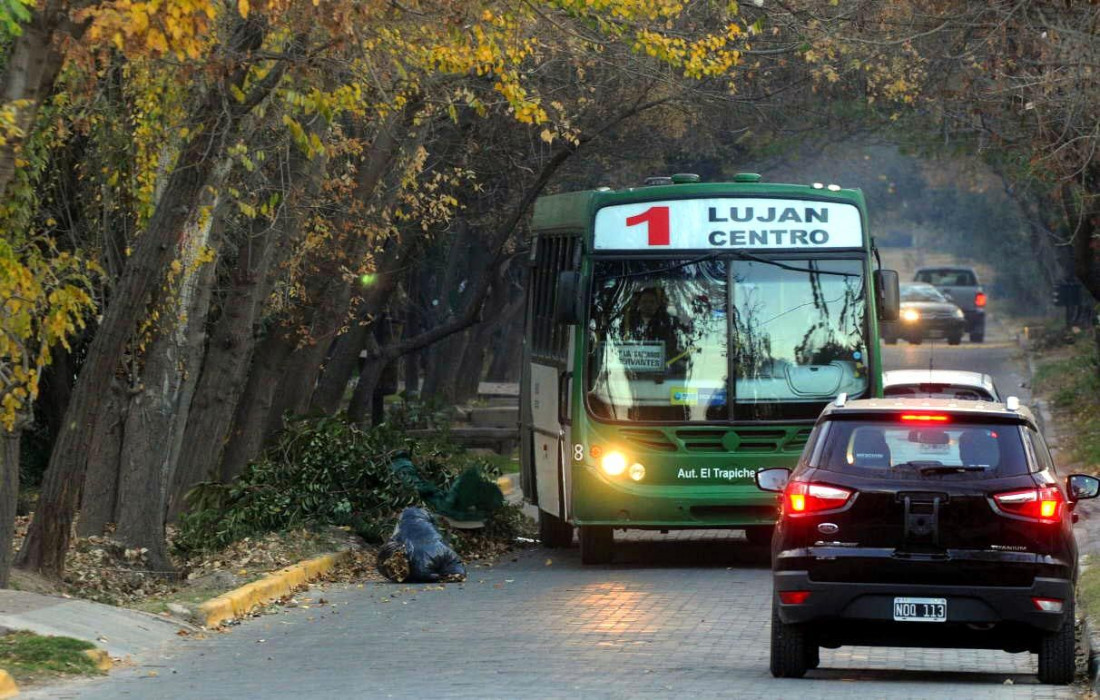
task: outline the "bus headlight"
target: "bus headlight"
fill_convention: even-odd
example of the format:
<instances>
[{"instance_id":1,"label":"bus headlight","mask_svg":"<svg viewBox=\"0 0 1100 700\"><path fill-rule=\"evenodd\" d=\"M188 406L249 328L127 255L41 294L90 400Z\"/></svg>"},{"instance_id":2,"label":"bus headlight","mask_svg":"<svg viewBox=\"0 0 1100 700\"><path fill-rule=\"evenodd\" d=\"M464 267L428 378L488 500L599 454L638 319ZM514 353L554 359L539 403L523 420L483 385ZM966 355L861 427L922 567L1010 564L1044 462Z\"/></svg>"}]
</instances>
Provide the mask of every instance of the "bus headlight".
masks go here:
<instances>
[{"instance_id":1,"label":"bus headlight","mask_svg":"<svg viewBox=\"0 0 1100 700\"><path fill-rule=\"evenodd\" d=\"M902 320L906 322L915 322L920 320L920 316L919 312L913 309L903 309L900 315Z\"/></svg>"},{"instance_id":2,"label":"bus headlight","mask_svg":"<svg viewBox=\"0 0 1100 700\"><path fill-rule=\"evenodd\" d=\"M627 461L625 455L617 451L608 451L601 459L600 464L605 473L611 476L618 476L624 473L627 467Z\"/></svg>"},{"instance_id":3,"label":"bus headlight","mask_svg":"<svg viewBox=\"0 0 1100 700\"><path fill-rule=\"evenodd\" d=\"M640 463L635 463L630 466L628 473L631 479L637 482L642 480L645 476L646 471L644 466Z\"/></svg>"}]
</instances>

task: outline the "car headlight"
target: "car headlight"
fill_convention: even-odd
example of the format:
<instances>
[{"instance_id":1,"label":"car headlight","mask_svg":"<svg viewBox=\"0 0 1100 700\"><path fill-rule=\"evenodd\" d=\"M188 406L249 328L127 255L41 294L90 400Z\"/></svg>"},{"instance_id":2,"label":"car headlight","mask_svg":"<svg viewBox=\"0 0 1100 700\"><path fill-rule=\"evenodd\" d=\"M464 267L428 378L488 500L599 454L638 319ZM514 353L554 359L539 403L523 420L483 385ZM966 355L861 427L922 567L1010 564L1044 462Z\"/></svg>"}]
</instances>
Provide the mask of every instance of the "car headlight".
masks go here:
<instances>
[{"instance_id":1,"label":"car headlight","mask_svg":"<svg viewBox=\"0 0 1100 700\"><path fill-rule=\"evenodd\" d=\"M956 308L953 313L954 317L960 319L964 318L965 317L964 313L961 309L957 308Z\"/></svg>"},{"instance_id":2,"label":"car headlight","mask_svg":"<svg viewBox=\"0 0 1100 700\"><path fill-rule=\"evenodd\" d=\"M615 451L610 451L603 455L600 462L601 467L605 473L611 476L618 476L624 473L627 467L627 459L621 452Z\"/></svg>"},{"instance_id":3,"label":"car headlight","mask_svg":"<svg viewBox=\"0 0 1100 700\"><path fill-rule=\"evenodd\" d=\"M920 320L920 315L918 311L914 309L903 309L900 314L902 320L906 322L915 322Z\"/></svg>"}]
</instances>

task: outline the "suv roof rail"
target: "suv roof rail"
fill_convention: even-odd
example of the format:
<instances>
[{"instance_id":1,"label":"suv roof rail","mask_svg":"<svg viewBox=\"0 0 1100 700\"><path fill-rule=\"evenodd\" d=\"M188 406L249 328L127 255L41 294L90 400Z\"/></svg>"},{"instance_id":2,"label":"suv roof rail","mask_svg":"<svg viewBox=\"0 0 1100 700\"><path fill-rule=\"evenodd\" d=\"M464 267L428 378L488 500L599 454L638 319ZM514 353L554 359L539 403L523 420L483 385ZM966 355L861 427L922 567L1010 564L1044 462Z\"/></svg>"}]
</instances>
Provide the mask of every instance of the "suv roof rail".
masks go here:
<instances>
[{"instance_id":1,"label":"suv roof rail","mask_svg":"<svg viewBox=\"0 0 1100 700\"><path fill-rule=\"evenodd\" d=\"M1006 400L1005 405L1007 410L1015 412L1019 410L1020 406L1020 402L1018 396L1009 396Z\"/></svg>"},{"instance_id":2,"label":"suv roof rail","mask_svg":"<svg viewBox=\"0 0 1100 700\"><path fill-rule=\"evenodd\" d=\"M837 397L834 403L836 407L842 407L846 404L848 397L848 393L840 393Z\"/></svg>"}]
</instances>

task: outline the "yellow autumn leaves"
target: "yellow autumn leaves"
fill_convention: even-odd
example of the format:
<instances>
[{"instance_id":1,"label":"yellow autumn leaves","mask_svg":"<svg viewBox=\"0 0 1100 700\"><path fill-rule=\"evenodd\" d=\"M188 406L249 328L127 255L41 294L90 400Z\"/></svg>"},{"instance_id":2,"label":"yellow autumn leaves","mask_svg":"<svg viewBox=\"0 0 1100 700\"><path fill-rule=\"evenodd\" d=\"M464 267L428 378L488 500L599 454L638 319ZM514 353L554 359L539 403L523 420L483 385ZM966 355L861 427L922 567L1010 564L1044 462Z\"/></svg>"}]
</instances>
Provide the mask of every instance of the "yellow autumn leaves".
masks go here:
<instances>
[{"instance_id":1,"label":"yellow autumn leaves","mask_svg":"<svg viewBox=\"0 0 1100 700\"><path fill-rule=\"evenodd\" d=\"M0 367L0 428L11 431L22 413L27 412L37 395L41 371L50 361L51 348L59 346L69 349L68 339L83 326L85 315L94 307L88 280L95 268L66 253L56 253L46 240L25 241L18 245L11 239L0 240Z\"/></svg>"},{"instance_id":2,"label":"yellow autumn leaves","mask_svg":"<svg viewBox=\"0 0 1100 700\"><path fill-rule=\"evenodd\" d=\"M173 56L180 60L201 58L208 46L213 34L211 27L219 12L220 4L205 0L114 0L77 12L78 20L90 20L89 38L94 42L107 39L117 49L131 55ZM242 1L247 14L247 0Z\"/></svg>"}]
</instances>

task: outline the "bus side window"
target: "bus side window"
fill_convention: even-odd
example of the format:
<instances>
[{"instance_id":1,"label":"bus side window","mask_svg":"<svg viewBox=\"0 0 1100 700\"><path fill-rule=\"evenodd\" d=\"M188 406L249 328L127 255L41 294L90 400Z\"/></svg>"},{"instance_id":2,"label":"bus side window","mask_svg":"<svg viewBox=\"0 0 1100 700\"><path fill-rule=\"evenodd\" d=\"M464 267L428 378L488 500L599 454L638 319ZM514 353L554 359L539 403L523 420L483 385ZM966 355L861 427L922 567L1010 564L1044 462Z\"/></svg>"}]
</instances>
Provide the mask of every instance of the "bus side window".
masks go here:
<instances>
[{"instance_id":1,"label":"bus side window","mask_svg":"<svg viewBox=\"0 0 1100 700\"><path fill-rule=\"evenodd\" d=\"M555 323L554 316L558 276L561 271L576 269L576 257L579 238L572 236L537 236L533 242L533 247L530 292L531 296L532 320L531 338L533 356L562 363L566 360L568 339L570 329L568 325Z\"/></svg>"}]
</instances>

